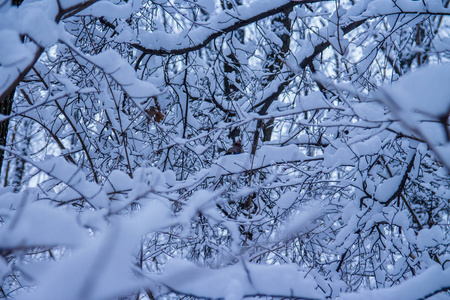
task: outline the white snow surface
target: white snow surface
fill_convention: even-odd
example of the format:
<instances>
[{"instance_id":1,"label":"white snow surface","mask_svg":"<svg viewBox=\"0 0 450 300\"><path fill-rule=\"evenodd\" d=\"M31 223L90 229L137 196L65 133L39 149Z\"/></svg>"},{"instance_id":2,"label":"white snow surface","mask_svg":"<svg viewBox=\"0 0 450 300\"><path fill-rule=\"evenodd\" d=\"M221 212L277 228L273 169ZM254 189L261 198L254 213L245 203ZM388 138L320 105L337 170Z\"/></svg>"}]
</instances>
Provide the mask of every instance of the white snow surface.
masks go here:
<instances>
[{"instance_id":1,"label":"white snow surface","mask_svg":"<svg viewBox=\"0 0 450 300\"><path fill-rule=\"evenodd\" d=\"M25 198L24 201L12 216L12 220L8 226L0 226L0 244L3 249L21 247L56 246L54 245L76 246L83 242L88 237L87 233L78 223L76 219L76 214L63 209L57 209L53 208L45 201L38 201L27 203ZM28 197L27 192L22 197Z\"/></svg>"},{"instance_id":2,"label":"white snow surface","mask_svg":"<svg viewBox=\"0 0 450 300\"><path fill-rule=\"evenodd\" d=\"M400 110L412 112L420 112L429 116L438 117L450 112L450 64L433 66L427 66L414 71L402 77L402 79L395 83L390 87L386 88L386 93L390 94L394 102Z\"/></svg>"},{"instance_id":3,"label":"white snow surface","mask_svg":"<svg viewBox=\"0 0 450 300\"><path fill-rule=\"evenodd\" d=\"M227 155L222 157L217 160L216 164L211 167L207 172L212 176L218 177L222 175L226 175L234 173L238 173L249 170L259 168L265 166L275 165L279 163L290 161L301 161L309 157L302 153L298 146L294 145L289 145L284 147L262 146L256 153L254 158L248 153L244 153L236 155Z\"/></svg>"},{"instance_id":4,"label":"white snow surface","mask_svg":"<svg viewBox=\"0 0 450 300\"><path fill-rule=\"evenodd\" d=\"M388 289L378 289L370 291L365 291L358 293L343 294L337 299L342 300L358 300L362 299L367 300L400 300L398 299L407 300L411 300L424 299L439 290L450 286L450 270L442 270L442 267L438 265L434 265L422 273L396 286L394 286Z\"/></svg>"},{"instance_id":5,"label":"white snow surface","mask_svg":"<svg viewBox=\"0 0 450 300\"><path fill-rule=\"evenodd\" d=\"M450 114L450 71L450 64L444 64L442 65L432 65L420 68L404 76L397 82L389 86L382 87L376 97L382 100L386 105L390 107L394 115L399 118L403 126L409 131L408 134L416 135L425 141L432 149L440 161L446 166L448 171L450 171L450 143L442 121L447 121Z\"/></svg>"},{"instance_id":6,"label":"white snow surface","mask_svg":"<svg viewBox=\"0 0 450 300\"><path fill-rule=\"evenodd\" d=\"M240 299L244 296L256 295L261 294L283 297L294 297L312 299L321 299L323 295L316 291L316 284L314 280L303 272L297 270L297 266L292 264L273 266L239 262L231 266L217 269L204 268L198 267L188 261L179 259L172 259L165 265L164 275L155 278L166 285L180 292L198 297L213 298Z\"/></svg>"}]
</instances>

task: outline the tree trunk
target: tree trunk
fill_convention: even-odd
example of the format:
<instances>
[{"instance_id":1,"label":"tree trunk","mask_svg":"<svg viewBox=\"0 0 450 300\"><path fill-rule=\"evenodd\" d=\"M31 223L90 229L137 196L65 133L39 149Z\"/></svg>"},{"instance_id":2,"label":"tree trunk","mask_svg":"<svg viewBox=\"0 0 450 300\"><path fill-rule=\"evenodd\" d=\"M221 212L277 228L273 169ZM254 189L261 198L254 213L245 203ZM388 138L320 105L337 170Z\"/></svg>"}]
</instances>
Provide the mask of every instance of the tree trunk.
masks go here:
<instances>
[{"instance_id":1,"label":"tree trunk","mask_svg":"<svg viewBox=\"0 0 450 300\"><path fill-rule=\"evenodd\" d=\"M0 113L3 115L10 115L11 113L13 100L15 92L15 88L6 98L1 99L0 104ZM0 123L0 145L4 147L6 146L7 140L9 123L9 119L6 120ZM5 154L3 149L0 149L0 171L2 168Z\"/></svg>"},{"instance_id":2,"label":"tree trunk","mask_svg":"<svg viewBox=\"0 0 450 300\"><path fill-rule=\"evenodd\" d=\"M3 115L9 115L11 114L12 106L13 101L15 92L15 87L8 96L0 100L0 113ZM8 135L9 119L6 120L0 123L0 145L4 147L6 146L7 138ZM0 173L2 170L2 168L5 154L3 149L0 149ZM12 4L15 6L20 6L23 1L24 0L12 0Z\"/></svg>"}]
</instances>

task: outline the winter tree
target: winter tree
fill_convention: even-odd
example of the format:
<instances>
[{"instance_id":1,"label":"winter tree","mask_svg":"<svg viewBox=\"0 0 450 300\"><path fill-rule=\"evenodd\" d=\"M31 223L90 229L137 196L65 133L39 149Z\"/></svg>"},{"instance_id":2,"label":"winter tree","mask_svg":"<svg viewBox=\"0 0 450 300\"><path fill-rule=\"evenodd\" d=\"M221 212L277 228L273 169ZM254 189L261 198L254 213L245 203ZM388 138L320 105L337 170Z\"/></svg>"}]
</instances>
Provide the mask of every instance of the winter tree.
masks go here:
<instances>
[{"instance_id":1,"label":"winter tree","mask_svg":"<svg viewBox=\"0 0 450 300\"><path fill-rule=\"evenodd\" d=\"M228 299L256 298L279 299L450 299L450 63L450 0L149 0L0 0L0 160L2 187L0 193L0 299L174 299L189 298Z\"/></svg>"}]
</instances>

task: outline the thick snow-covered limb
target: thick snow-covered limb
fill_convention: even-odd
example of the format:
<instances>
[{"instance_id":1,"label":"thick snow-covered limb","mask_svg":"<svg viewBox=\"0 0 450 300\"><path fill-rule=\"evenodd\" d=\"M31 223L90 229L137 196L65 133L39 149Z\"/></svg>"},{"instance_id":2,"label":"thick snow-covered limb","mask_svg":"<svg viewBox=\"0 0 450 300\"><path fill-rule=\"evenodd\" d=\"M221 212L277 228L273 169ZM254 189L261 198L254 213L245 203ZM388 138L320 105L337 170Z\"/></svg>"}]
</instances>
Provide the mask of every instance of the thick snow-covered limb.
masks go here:
<instances>
[{"instance_id":1,"label":"thick snow-covered limb","mask_svg":"<svg viewBox=\"0 0 450 300\"><path fill-rule=\"evenodd\" d=\"M261 296L278 297L287 297L295 299L322 299L324 295L317 291L315 281L304 273L297 270L297 266L291 264L275 266L266 266L257 264L240 262L231 266L217 269L201 268L185 260L177 259L172 259L166 264L164 272L161 276L152 276L152 279L160 282L172 290L183 294L201 298L209 298L216 299L220 298L229 299L241 299L244 297Z\"/></svg>"},{"instance_id":2,"label":"thick snow-covered limb","mask_svg":"<svg viewBox=\"0 0 450 300\"><path fill-rule=\"evenodd\" d=\"M159 32L145 33L141 33L138 38L138 42L131 45L146 54L160 55L177 54L183 54L200 49L216 38L225 34L236 30L240 28L289 9L297 5L327 1L328 0L300 0L296 1L286 0L280 0L276 1L268 0L259 0L251 2L248 6L239 6L239 13L234 11L223 11L209 19L208 23L196 29L178 34L168 34Z\"/></svg>"}]
</instances>

